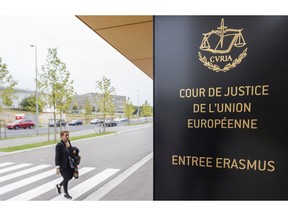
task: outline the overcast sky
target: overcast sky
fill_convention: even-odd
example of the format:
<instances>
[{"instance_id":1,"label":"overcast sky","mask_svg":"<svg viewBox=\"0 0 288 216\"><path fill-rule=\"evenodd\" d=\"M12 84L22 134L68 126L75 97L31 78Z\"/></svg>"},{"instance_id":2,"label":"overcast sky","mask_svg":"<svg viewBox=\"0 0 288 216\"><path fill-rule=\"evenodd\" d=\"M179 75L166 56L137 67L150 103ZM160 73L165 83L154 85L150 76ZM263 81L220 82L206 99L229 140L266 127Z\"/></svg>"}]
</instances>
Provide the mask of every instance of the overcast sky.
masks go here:
<instances>
[{"instance_id":1,"label":"overcast sky","mask_svg":"<svg viewBox=\"0 0 288 216\"><path fill-rule=\"evenodd\" d=\"M112 47L89 28L76 17L72 15L59 16L55 15L43 16L5 16L0 16L1 37L0 42L0 55L2 62L7 64L9 72L18 83L17 88L35 90L35 49L29 45L33 44L37 45L37 62L39 74L41 71L41 66L45 64L48 51L48 48L58 48L58 56L61 61L65 63L74 81L74 87L78 95L96 91L96 80L101 80L104 75L110 79L112 84L116 89L116 94L130 97L134 105L138 104L138 89L139 91L139 105L143 104L147 100L153 106L153 80L150 78Z\"/></svg>"},{"instance_id":2,"label":"overcast sky","mask_svg":"<svg viewBox=\"0 0 288 216\"><path fill-rule=\"evenodd\" d=\"M71 74L76 92L80 94L91 92L95 92L96 80L100 80L104 75L111 80L112 84L116 89L116 94L130 97L135 106L138 102L138 93L137 89L139 89L140 105L146 100L153 106L153 81L141 71L74 16L74 14L93 15L93 14L106 15L142 15L168 15L210 15L241 14L239 15L283 14L287 14L287 7L267 0L261 2L261 9L257 3L249 2L249 7L245 4L237 4L237 7L231 7L230 1L226 0L216 1L210 0L205 4L210 6L204 8L201 1L193 2L193 7L187 5L189 1L184 0L176 1L165 0L165 7L161 4L155 4L155 1L143 1L143 4L134 4L134 0L119 0L97 2L97 6L94 0L70 1L72 0L51 0L47 1L31 0L11 0L3 2L0 0L1 4L0 11L0 56L3 62L8 65L8 69L15 80L19 82L17 88L35 90L35 78L34 49L28 45L36 43L38 52L38 71L45 62L48 48L58 48L58 53L60 58L66 65ZM27 16L18 16L23 14ZM44 16L41 14L49 14Z\"/></svg>"}]
</instances>

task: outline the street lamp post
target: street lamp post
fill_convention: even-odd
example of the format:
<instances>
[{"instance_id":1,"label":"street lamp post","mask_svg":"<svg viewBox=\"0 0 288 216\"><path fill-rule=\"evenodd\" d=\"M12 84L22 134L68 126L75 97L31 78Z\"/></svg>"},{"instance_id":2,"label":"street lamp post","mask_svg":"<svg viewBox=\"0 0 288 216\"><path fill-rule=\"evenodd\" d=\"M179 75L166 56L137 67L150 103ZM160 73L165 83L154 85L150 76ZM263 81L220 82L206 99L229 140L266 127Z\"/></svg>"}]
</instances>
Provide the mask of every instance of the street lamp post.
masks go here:
<instances>
[{"instance_id":1,"label":"street lamp post","mask_svg":"<svg viewBox=\"0 0 288 216\"><path fill-rule=\"evenodd\" d=\"M35 45L30 45L30 46L35 48L35 66L36 80L35 78L36 86L36 90L35 94L36 102L36 122L35 120L36 126L36 135L39 135L39 127L38 118L39 114L38 107L38 82L37 75L38 77L37 62L37 46Z\"/></svg>"}]
</instances>

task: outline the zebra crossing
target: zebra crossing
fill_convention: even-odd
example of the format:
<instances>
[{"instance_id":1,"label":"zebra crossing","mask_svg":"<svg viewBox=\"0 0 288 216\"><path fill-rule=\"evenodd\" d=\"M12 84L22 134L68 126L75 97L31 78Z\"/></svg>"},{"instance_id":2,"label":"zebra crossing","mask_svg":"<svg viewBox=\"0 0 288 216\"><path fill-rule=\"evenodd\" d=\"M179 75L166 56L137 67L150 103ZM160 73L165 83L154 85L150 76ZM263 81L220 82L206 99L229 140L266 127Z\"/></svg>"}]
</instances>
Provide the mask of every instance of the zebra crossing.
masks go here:
<instances>
[{"instance_id":1,"label":"zebra crossing","mask_svg":"<svg viewBox=\"0 0 288 216\"><path fill-rule=\"evenodd\" d=\"M61 193L60 195L56 193L55 186L62 181L62 177L57 175L54 166L46 164L35 165L30 163L15 164L14 162L7 162L3 163L0 163L0 200L15 201L42 200L50 200L54 201L67 200ZM121 170L117 169L108 168L102 171L98 171L95 167L83 167L79 169L80 177L79 179L72 179L69 183L69 193L73 198L72 200L80 199L103 182L111 178Z\"/></svg>"}]
</instances>

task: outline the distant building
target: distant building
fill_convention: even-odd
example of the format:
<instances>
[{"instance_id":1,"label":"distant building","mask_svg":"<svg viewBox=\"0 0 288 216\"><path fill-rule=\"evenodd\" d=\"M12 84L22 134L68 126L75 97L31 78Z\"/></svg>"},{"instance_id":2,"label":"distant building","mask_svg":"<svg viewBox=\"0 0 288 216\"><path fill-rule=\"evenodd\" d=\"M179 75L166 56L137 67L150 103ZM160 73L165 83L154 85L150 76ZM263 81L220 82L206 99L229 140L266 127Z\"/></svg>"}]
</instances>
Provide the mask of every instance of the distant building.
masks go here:
<instances>
[{"instance_id":1,"label":"distant building","mask_svg":"<svg viewBox=\"0 0 288 216\"><path fill-rule=\"evenodd\" d=\"M13 101L13 102L12 106L8 107L4 105L3 105L2 101L2 97L0 97L0 103L1 107L8 108L19 108L19 106L23 99L24 99L34 94L35 94L35 92L30 90L21 89L15 88L15 93L16 99L11 100ZM3 87L0 87L0 94L1 96L4 89Z\"/></svg>"},{"instance_id":2,"label":"distant building","mask_svg":"<svg viewBox=\"0 0 288 216\"><path fill-rule=\"evenodd\" d=\"M77 110L80 112L85 112L85 102L87 98L89 102L90 102L93 108L94 112L97 112L99 108L97 104L97 98L102 94L96 93L87 93L85 94L73 96L72 102L70 106L70 111L72 111L75 104L77 105ZM113 100L115 107L115 113L118 114L123 114L124 112L124 104L126 100L126 96L124 96L114 95Z\"/></svg>"},{"instance_id":3,"label":"distant building","mask_svg":"<svg viewBox=\"0 0 288 216\"><path fill-rule=\"evenodd\" d=\"M77 104L77 110L80 112L85 112L85 100L88 99L92 106L95 112L97 112L99 108L97 104L97 99L100 94L98 93L85 93L87 94L78 95L74 96L71 104L69 110L72 111L75 103ZM13 101L13 102L12 106L8 107L3 105L1 96L0 99L0 103L1 107L8 108L20 108L20 104L22 100L30 96L35 94L35 91L27 90L23 89L15 88L15 93L16 99L11 100ZM124 104L126 100L126 96L122 96L116 95L113 97L113 101L115 106L115 113L118 114L123 114L124 112ZM0 87L0 95L1 95L4 89L3 87ZM46 111L50 109L46 107L45 111Z\"/></svg>"}]
</instances>

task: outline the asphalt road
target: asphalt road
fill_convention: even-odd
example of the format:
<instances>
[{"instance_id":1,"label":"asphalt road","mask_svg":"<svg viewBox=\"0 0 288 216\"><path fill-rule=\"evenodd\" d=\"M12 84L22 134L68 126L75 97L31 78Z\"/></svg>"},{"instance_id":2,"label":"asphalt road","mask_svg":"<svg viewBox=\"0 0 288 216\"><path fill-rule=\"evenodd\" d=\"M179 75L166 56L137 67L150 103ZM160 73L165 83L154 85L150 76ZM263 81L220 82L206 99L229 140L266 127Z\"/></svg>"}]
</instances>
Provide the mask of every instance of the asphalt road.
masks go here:
<instances>
[{"instance_id":1,"label":"asphalt road","mask_svg":"<svg viewBox=\"0 0 288 216\"><path fill-rule=\"evenodd\" d=\"M100 189L102 193L100 200L117 200L119 194L125 194L121 199L129 199L133 197L138 200L152 200L152 192L153 188L152 179L152 159L151 157L153 149L153 126L151 124L140 127L134 128L115 134L106 136L75 141L71 144L80 148L80 153L82 157L80 168L80 179L72 179L69 183L69 191L74 200L82 200L88 197L93 200L93 195ZM36 149L19 153L0 155L0 200L65 200L62 195L57 195L55 191L55 184L60 182L61 178L55 174L54 162L55 152L55 146L51 146L43 148ZM111 190L103 189L107 185L114 180L113 186ZM139 187L135 187L138 183L143 185L143 181L145 186ZM144 158L146 158L142 165L138 163ZM126 171L135 169L132 173ZM134 194L139 194L138 199ZM125 181L122 179L125 174ZM122 186L117 188L118 184ZM131 184L133 186L131 191Z\"/></svg>"},{"instance_id":2,"label":"asphalt road","mask_svg":"<svg viewBox=\"0 0 288 216\"><path fill-rule=\"evenodd\" d=\"M13 129L12 130L6 129L6 136L7 138L23 136L35 136L37 132L36 128L30 129L23 129L21 128L17 130ZM84 125L72 126L67 125L66 127L62 127L62 130L67 130L71 132L75 131L90 130L95 128L96 126L97 125L89 124L88 125ZM39 127L38 130L38 134L40 135L49 134L47 133L53 134L54 132L54 127ZM131 120L132 125L133 124L142 123L146 121L146 119L144 118L138 118L140 119L135 119ZM116 127L120 127L128 124L126 123L128 122L119 122ZM4 138L5 136L4 130L2 127L1 134L1 138ZM60 127L56 127L57 134L60 131ZM151 123L152 121L152 117L149 117L148 119ZM115 127L108 128L114 130L111 128L115 128Z\"/></svg>"},{"instance_id":3,"label":"asphalt road","mask_svg":"<svg viewBox=\"0 0 288 216\"><path fill-rule=\"evenodd\" d=\"M25 136L36 135L37 130L35 129L37 128L29 129L23 129L21 128L17 130L13 129L10 130L6 129L6 134L8 138L10 137ZM85 130L95 128L95 125L84 125L80 126L66 126L66 128L67 130L72 131ZM54 128L52 127L39 127L38 131L39 135L44 134L52 133L54 132ZM60 131L60 127L56 127L56 131ZM2 136L4 136L4 132L2 128ZM62 130L66 129L63 127L62 126Z\"/></svg>"}]
</instances>

